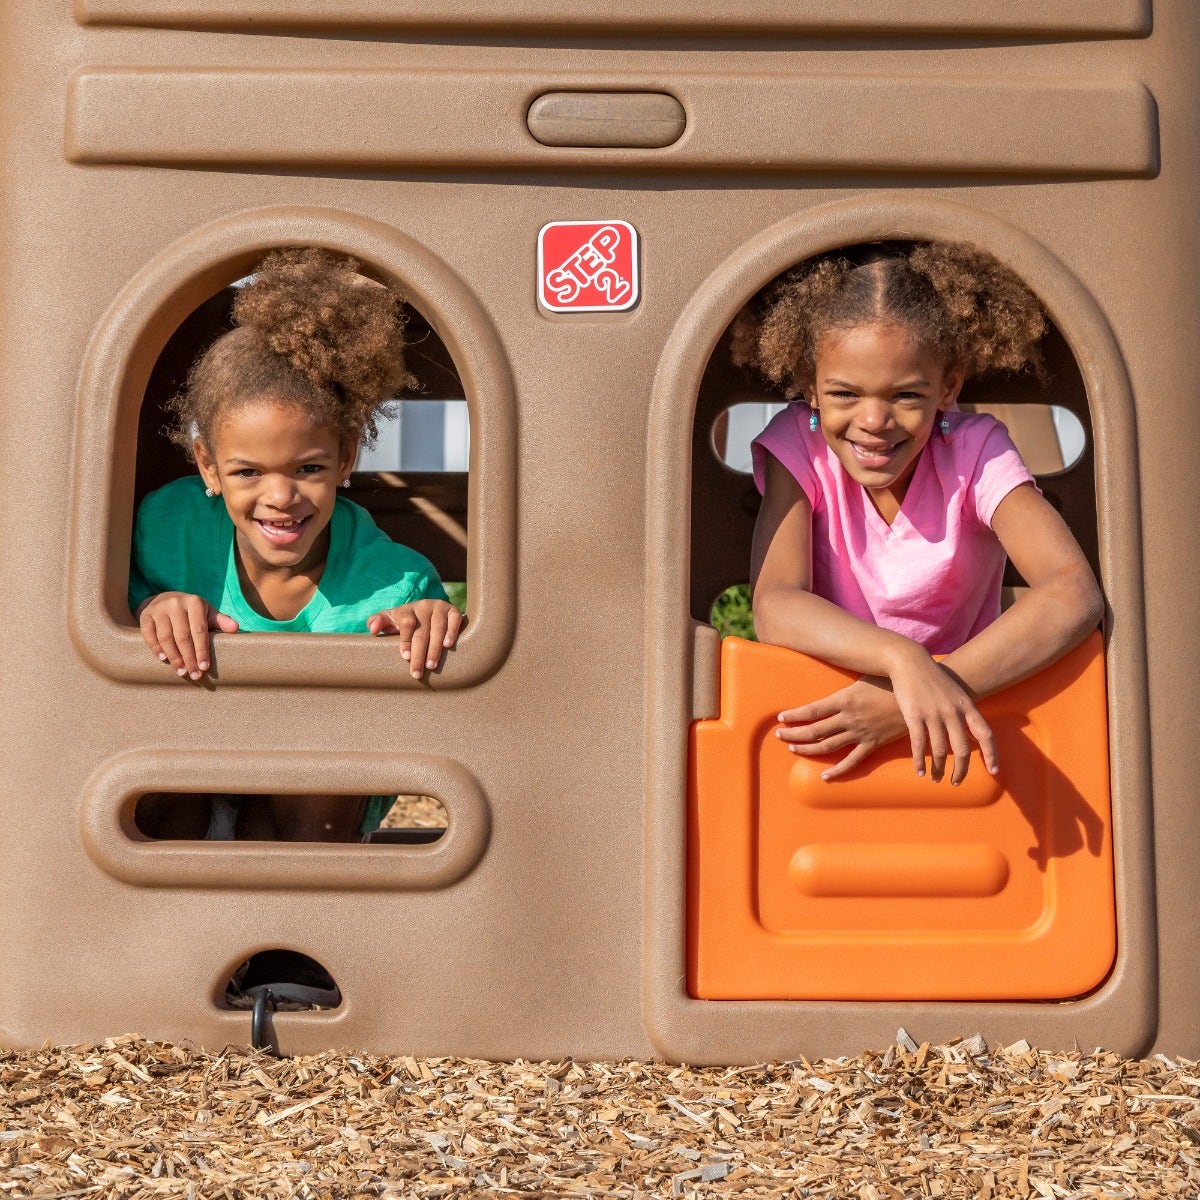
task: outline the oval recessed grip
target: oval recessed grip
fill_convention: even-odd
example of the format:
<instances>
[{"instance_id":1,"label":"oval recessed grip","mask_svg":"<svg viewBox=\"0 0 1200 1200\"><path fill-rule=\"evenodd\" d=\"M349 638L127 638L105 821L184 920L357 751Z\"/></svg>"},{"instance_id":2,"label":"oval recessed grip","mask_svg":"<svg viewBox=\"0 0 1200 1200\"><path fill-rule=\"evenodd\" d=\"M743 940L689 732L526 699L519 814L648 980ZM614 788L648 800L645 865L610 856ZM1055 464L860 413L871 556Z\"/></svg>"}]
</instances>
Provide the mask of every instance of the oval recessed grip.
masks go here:
<instances>
[{"instance_id":1,"label":"oval recessed grip","mask_svg":"<svg viewBox=\"0 0 1200 1200\"><path fill-rule=\"evenodd\" d=\"M676 142L684 131L686 120L684 109L676 97L663 93L629 92L556 92L542 95L530 107L527 116L528 130L538 142L550 146L619 148L663 148Z\"/></svg>"}]
</instances>

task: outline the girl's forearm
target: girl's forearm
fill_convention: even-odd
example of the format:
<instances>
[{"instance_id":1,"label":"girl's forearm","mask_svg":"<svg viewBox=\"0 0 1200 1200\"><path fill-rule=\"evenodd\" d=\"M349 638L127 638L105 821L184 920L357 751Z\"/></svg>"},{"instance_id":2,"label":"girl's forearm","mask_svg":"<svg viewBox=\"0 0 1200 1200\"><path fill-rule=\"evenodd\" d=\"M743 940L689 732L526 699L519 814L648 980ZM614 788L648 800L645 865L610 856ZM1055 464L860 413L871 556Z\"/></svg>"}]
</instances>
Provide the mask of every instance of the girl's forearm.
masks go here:
<instances>
[{"instance_id":1,"label":"girl's forearm","mask_svg":"<svg viewBox=\"0 0 1200 1200\"><path fill-rule=\"evenodd\" d=\"M941 661L975 697L997 692L1038 672L1078 645L1097 625L1105 612L1103 598L1089 571L1069 570L1020 596L1013 605L987 628Z\"/></svg>"},{"instance_id":2,"label":"girl's forearm","mask_svg":"<svg viewBox=\"0 0 1200 1200\"><path fill-rule=\"evenodd\" d=\"M1089 571L1067 571L1022 595L1012 607L973 639L940 661L976 697L993 694L1038 672L1078 645L1097 626L1104 612L1103 598ZM753 607L756 631L762 641L800 651L856 673L892 678L898 666L928 653L912 640L856 618L833 603L802 589L776 589L754 595Z\"/></svg>"},{"instance_id":3,"label":"girl's forearm","mask_svg":"<svg viewBox=\"0 0 1200 1200\"><path fill-rule=\"evenodd\" d=\"M752 600L756 633L761 641L799 651L859 674L891 677L900 664L915 657L929 658L927 652L911 639L855 617L835 604L804 589L775 587L756 591Z\"/></svg>"}]
</instances>

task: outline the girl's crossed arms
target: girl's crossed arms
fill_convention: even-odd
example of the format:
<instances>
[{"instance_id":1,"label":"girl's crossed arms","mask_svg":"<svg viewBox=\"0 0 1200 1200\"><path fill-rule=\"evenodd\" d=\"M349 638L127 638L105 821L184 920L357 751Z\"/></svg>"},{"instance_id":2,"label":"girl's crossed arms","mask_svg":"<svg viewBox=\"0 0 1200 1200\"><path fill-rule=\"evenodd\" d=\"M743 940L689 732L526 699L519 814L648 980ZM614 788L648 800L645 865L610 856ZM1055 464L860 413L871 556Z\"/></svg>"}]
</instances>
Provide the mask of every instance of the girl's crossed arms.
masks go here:
<instances>
[{"instance_id":1,"label":"girl's crossed arms","mask_svg":"<svg viewBox=\"0 0 1200 1200\"><path fill-rule=\"evenodd\" d=\"M999 769L994 739L974 700L1038 672L1081 641L1103 615L1103 600L1084 555L1062 519L1041 495L1000 423L953 410L959 391L968 375L1038 366L1036 344L1045 326L1040 306L1020 281L989 255L964 245L867 246L804 263L772 286L735 329L735 356L808 401L777 415L755 444L755 476L764 497L755 532L751 580L756 628L760 639L799 650L863 675L845 690L781 713L778 734L797 754L845 754L821 776L831 780L855 768L877 748L907 733L917 774L924 776L927 752L937 781L953 754L952 783L965 778L973 739L992 774ZM1004 615L998 609L1006 554L1029 586Z\"/></svg>"}]
</instances>

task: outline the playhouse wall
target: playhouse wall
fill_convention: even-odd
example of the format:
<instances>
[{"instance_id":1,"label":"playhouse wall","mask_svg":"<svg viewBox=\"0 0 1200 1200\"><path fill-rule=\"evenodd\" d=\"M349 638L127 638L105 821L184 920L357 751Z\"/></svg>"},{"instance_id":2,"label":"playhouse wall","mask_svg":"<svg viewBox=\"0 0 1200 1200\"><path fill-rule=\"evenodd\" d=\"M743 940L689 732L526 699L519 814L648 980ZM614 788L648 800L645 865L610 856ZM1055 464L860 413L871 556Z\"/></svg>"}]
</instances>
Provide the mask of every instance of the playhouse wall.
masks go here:
<instances>
[{"instance_id":1,"label":"playhouse wall","mask_svg":"<svg viewBox=\"0 0 1200 1200\"><path fill-rule=\"evenodd\" d=\"M1200 10L1189 0L981 4L878 0L851 3L456 5L289 0L240 4L174 0L27 0L0 11L2 173L0 451L6 570L0 592L3 847L0 851L0 1045L80 1042L130 1031L214 1047L248 1041L248 1017L217 1006L231 968L260 947L296 948L328 966L346 998L334 1013L279 1014L283 1049L349 1048L505 1058L663 1056L718 1062L849 1051L888 1042L900 1024L930 1039L981 1030L991 1038L1200 1055L1196 705L1200 702L1199 557L1190 547L1200 508L1191 443L1199 366ZM972 237L1009 259L1041 294L1081 366L1094 424L1098 556L1110 609L1107 651L1118 941L1117 966L1096 992L1065 1002L701 1002L686 995L684 871L688 725L716 713L715 650L689 612L693 410L707 358L739 304L789 262L828 245L889 235ZM458 362L471 412L469 632L440 675L414 686L386 640L239 635L218 645L216 683L183 683L148 655L124 608L138 409L154 359L185 314L239 276L266 246L303 241L335 245L400 280ZM145 843L128 836L131 798L160 790L430 791L445 801L451 829L431 848ZM535 303L535 245L546 221L624 219L641 234L642 300L626 314L551 314ZM551 92L666 92L681 101L687 129L667 147L548 147L530 137L524 113L538 95Z\"/></svg>"}]
</instances>

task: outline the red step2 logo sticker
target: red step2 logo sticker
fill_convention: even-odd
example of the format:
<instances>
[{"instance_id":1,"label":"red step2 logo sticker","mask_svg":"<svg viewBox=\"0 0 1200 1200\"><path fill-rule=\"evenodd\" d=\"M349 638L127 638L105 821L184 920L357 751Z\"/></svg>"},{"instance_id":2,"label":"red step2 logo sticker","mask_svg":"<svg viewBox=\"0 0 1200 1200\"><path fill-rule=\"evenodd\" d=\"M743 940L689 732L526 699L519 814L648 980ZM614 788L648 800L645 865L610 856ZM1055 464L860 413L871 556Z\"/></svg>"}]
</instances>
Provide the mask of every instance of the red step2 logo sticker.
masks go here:
<instances>
[{"instance_id":1,"label":"red step2 logo sticker","mask_svg":"<svg viewBox=\"0 0 1200 1200\"><path fill-rule=\"evenodd\" d=\"M637 232L628 222L615 220L592 222L550 222L541 229L538 240L539 301L547 309L557 312L624 311L634 307L639 297Z\"/></svg>"}]
</instances>

